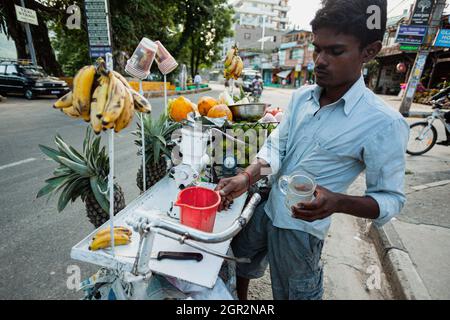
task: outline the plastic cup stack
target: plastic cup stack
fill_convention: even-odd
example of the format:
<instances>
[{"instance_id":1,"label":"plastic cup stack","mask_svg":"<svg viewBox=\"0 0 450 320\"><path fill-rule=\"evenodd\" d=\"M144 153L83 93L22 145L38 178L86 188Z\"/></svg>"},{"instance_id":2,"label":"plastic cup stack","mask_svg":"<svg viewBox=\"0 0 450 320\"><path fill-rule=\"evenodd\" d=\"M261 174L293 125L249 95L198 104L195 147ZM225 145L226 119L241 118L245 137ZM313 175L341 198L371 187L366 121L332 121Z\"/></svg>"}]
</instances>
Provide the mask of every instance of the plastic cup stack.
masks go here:
<instances>
[{"instance_id":1,"label":"plastic cup stack","mask_svg":"<svg viewBox=\"0 0 450 320\"><path fill-rule=\"evenodd\" d=\"M166 75L176 69L178 65L178 63L162 44L159 40L154 43L156 44L158 48L156 54L156 61L159 69L162 74Z\"/></svg>"},{"instance_id":2,"label":"plastic cup stack","mask_svg":"<svg viewBox=\"0 0 450 320\"><path fill-rule=\"evenodd\" d=\"M144 37L140 42L138 46L135 50L131 58L127 62L125 70L130 75L139 79L145 79L149 75L151 67L156 56L158 50L158 46L154 42L149 39Z\"/></svg>"}]
</instances>

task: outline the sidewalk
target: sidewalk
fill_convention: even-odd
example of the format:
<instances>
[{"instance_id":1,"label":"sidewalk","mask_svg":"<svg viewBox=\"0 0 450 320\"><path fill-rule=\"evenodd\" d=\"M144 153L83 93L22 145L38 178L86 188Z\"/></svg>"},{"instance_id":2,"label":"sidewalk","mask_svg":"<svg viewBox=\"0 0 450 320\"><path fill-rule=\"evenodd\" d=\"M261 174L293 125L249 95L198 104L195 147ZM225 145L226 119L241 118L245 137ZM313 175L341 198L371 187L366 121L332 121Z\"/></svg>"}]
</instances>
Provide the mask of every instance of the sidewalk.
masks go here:
<instances>
[{"instance_id":1,"label":"sidewalk","mask_svg":"<svg viewBox=\"0 0 450 320\"><path fill-rule=\"evenodd\" d=\"M384 269L388 274L395 297L403 299L450 299L450 209L450 147L435 146L430 152L422 156L414 157L407 155L407 170L406 183L407 203L400 216L380 229L372 227L371 233L374 238ZM401 103L391 96L381 96L390 104L398 108ZM430 107L414 103L410 111L424 111ZM437 127L440 138L445 138L444 127L439 123ZM410 122L415 121L409 118Z\"/></svg>"}]
</instances>

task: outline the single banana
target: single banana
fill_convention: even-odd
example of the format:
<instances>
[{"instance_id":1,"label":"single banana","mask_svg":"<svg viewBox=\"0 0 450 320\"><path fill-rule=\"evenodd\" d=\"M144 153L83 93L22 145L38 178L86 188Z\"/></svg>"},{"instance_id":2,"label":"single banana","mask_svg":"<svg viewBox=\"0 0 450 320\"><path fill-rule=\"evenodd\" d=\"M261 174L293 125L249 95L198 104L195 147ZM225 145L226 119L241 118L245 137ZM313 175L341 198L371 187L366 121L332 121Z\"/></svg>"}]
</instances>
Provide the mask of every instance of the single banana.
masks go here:
<instances>
[{"instance_id":1,"label":"single banana","mask_svg":"<svg viewBox=\"0 0 450 320\"><path fill-rule=\"evenodd\" d=\"M78 111L86 122L90 120L90 101L96 72L96 68L92 65L84 67L79 71L75 77L74 82L73 105Z\"/></svg>"},{"instance_id":2,"label":"single banana","mask_svg":"<svg viewBox=\"0 0 450 320\"><path fill-rule=\"evenodd\" d=\"M117 134L119 132L128 126L132 120L132 119L134 115L134 104L133 97L131 93L128 89L126 89L125 102L125 104L121 114L119 117L115 122L115 124L114 129Z\"/></svg>"},{"instance_id":3,"label":"single banana","mask_svg":"<svg viewBox=\"0 0 450 320\"><path fill-rule=\"evenodd\" d=\"M234 71L233 75L236 80L241 76L244 66L242 59L239 57L237 57L238 63L238 64L235 70Z\"/></svg>"},{"instance_id":4,"label":"single banana","mask_svg":"<svg viewBox=\"0 0 450 320\"><path fill-rule=\"evenodd\" d=\"M97 106L96 117L100 119L102 118L105 107L107 102L109 89L109 77L101 75L99 79L99 90L97 96Z\"/></svg>"},{"instance_id":5,"label":"single banana","mask_svg":"<svg viewBox=\"0 0 450 320\"><path fill-rule=\"evenodd\" d=\"M67 108L71 106L72 106L73 95L72 91L70 91L62 97L60 98L54 103L53 108L59 109L62 108Z\"/></svg>"},{"instance_id":6,"label":"single banana","mask_svg":"<svg viewBox=\"0 0 450 320\"><path fill-rule=\"evenodd\" d=\"M106 248L111 246L111 234L109 233L96 238L92 242L90 246L89 245L89 250L95 251L101 249ZM130 237L127 234L123 233L115 233L114 236L114 245L116 246L129 244L131 241Z\"/></svg>"},{"instance_id":7,"label":"single banana","mask_svg":"<svg viewBox=\"0 0 450 320\"><path fill-rule=\"evenodd\" d=\"M97 135L101 132L102 128L102 121L96 116L99 112L99 110L98 95L102 87L98 86L95 90L91 100L90 115L90 122L92 127L94 131Z\"/></svg>"},{"instance_id":8,"label":"single banana","mask_svg":"<svg viewBox=\"0 0 450 320\"><path fill-rule=\"evenodd\" d=\"M234 56L232 60L232 61L231 65L227 68L229 70L229 74L233 76L237 67L238 67L239 61L239 56Z\"/></svg>"},{"instance_id":9,"label":"single banana","mask_svg":"<svg viewBox=\"0 0 450 320\"><path fill-rule=\"evenodd\" d=\"M114 229L114 233L122 233L126 234L130 237L132 234L132 233L131 229L121 226L115 226ZM110 235L110 232L111 228L109 227L104 229L103 229L96 233L93 238L92 240L94 240L97 238L109 233Z\"/></svg>"},{"instance_id":10,"label":"single banana","mask_svg":"<svg viewBox=\"0 0 450 320\"><path fill-rule=\"evenodd\" d=\"M226 68L227 67L230 66L232 63L233 58L237 53L236 47L232 47L232 48L228 50L224 64Z\"/></svg>"},{"instance_id":11,"label":"single banana","mask_svg":"<svg viewBox=\"0 0 450 320\"><path fill-rule=\"evenodd\" d=\"M133 89L132 88L126 79L119 73L113 70L114 71L112 71L115 76L129 89Z\"/></svg>"},{"instance_id":12,"label":"single banana","mask_svg":"<svg viewBox=\"0 0 450 320\"><path fill-rule=\"evenodd\" d=\"M111 123L115 122L120 115L124 107L125 98L126 90L127 90L120 80L115 77L113 73L109 73L109 78L110 82L109 86L108 97L105 108L103 113L102 122L104 126L106 126Z\"/></svg>"},{"instance_id":13,"label":"single banana","mask_svg":"<svg viewBox=\"0 0 450 320\"><path fill-rule=\"evenodd\" d=\"M149 113L152 111L152 107L148 100L136 91L132 89L129 89L133 97L134 102L134 106L136 110L142 113Z\"/></svg>"},{"instance_id":14,"label":"single banana","mask_svg":"<svg viewBox=\"0 0 450 320\"><path fill-rule=\"evenodd\" d=\"M61 111L62 112L72 118L79 118L81 117L79 113L77 112L79 111L72 106L68 106L70 107L60 109Z\"/></svg>"}]
</instances>

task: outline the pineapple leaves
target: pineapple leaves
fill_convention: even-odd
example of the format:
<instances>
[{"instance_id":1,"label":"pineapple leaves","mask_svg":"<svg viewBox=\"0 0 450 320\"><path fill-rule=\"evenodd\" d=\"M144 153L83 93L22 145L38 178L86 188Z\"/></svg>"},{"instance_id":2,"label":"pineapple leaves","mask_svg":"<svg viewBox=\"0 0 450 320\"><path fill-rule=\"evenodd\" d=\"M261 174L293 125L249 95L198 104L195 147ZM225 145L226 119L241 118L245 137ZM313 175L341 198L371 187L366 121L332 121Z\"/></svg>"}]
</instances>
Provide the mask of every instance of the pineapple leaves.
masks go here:
<instances>
[{"instance_id":1,"label":"pineapple leaves","mask_svg":"<svg viewBox=\"0 0 450 320\"><path fill-rule=\"evenodd\" d=\"M84 162L83 157L78 155L72 151L75 149L69 147L59 135L58 133L55 137L55 142L58 146L61 152L65 153L69 159L70 158L73 161L83 164Z\"/></svg>"},{"instance_id":2,"label":"pineapple leaves","mask_svg":"<svg viewBox=\"0 0 450 320\"><path fill-rule=\"evenodd\" d=\"M75 172L81 175L82 176L87 177L92 175L92 173L86 165L83 165L63 157L58 157L59 161L60 162L68 167Z\"/></svg>"},{"instance_id":3,"label":"pineapple leaves","mask_svg":"<svg viewBox=\"0 0 450 320\"><path fill-rule=\"evenodd\" d=\"M79 183L83 178L79 178L72 181L68 184L67 185L61 193L60 197L59 198L57 207L58 211L59 212L63 211L67 205L68 203L72 198L72 194L74 189L76 188Z\"/></svg>"},{"instance_id":4,"label":"pineapple leaves","mask_svg":"<svg viewBox=\"0 0 450 320\"><path fill-rule=\"evenodd\" d=\"M96 200L101 207L105 212L109 212L109 200L107 197L107 192L103 191L100 186L100 182L97 176L94 176L90 177L90 186Z\"/></svg>"},{"instance_id":5,"label":"pineapple leaves","mask_svg":"<svg viewBox=\"0 0 450 320\"><path fill-rule=\"evenodd\" d=\"M53 176L45 181L45 185L38 192L36 196L38 198L48 195L47 203L54 194L60 193L57 205L58 212L63 211L70 201L74 202L79 196L84 202L87 196L93 195L104 211L108 211L109 205L106 182L109 171L109 159L104 145L101 149L101 137L95 137L92 133L89 125L86 129L85 138L83 142L83 152L81 153L71 146L67 144L58 133L53 140L59 149L55 149L41 145L38 145L44 154L60 165L53 171Z\"/></svg>"},{"instance_id":6,"label":"pineapple leaves","mask_svg":"<svg viewBox=\"0 0 450 320\"><path fill-rule=\"evenodd\" d=\"M59 163L60 163L59 159L57 158L64 156L60 151L54 149L41 145L39 145L39 147L44 154L53 160Z\"/></svg>"}]
</instances>

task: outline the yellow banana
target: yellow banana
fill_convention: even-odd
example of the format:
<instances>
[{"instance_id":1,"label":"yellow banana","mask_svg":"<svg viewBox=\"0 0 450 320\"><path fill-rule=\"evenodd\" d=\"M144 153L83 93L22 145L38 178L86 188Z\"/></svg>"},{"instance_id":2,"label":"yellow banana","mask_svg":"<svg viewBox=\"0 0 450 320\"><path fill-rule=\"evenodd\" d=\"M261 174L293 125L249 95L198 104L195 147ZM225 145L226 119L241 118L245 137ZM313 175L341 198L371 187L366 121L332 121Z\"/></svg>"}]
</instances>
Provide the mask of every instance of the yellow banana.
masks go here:
<instances>
[{"instance_id":1,"label":"yellow banana","mask_svg":"<svg viewBox=\"0 0 450 320\"><path fill-rule=\"evenodd\" d=\"M133 97L134 102L134 106L136 110L142 113L149 113L152 111L152 107L148 100L136 91L132 89L129 89Z\"/></svg>"},{"instance_id":2,"label":"yellow banana","mask_svg":"<svg viewBox=\"0 0 450 320\"><path fill-rule=\"evenodd\" d=\"M232 63L233 58L237 53L236 47L234 47L229 50L228 50L224 64L226 68L227 67L230 66Z\"/></svg>"},{"instance_id":3,"label":"yellow banana","mask_svg":"<svg viewBox=\"0 0 450 320\"><path fill-rule=\"evenodd\" d=\"M73 100L73 105L78 111L86 122L90 120L90 102L96 71L95 67L93 65L89 65L84 67L79 71L75 77L74 81Z\"/></svg>"},{"instance_id":4,"label":"yellow banana","mask_svg":"<svg viewBox=\"0 0 450 320\"><path fill-rule=\"evenodd\" d=\"M102 124L101 120L96 116L99 112L99 110L98 95L100 91L100 86L96 88L92 97L90 111L90 122L95 134L99 134L101 132L102 128Z\"/></svg>"},{"instance_id":5,"label":"yellow banana","mask_svg":"<svg viewBox=\"0 0 450 320\"><path fill-rule=\"evenodd\" d=\"M234 75L236 70L239 65L240 58L239 56L235 56L235 58L234 56L231 64L228 69L230 73L232 76Z\"/></svg>"},{"instance_id":6,"label":"yellow banana","mask_svg":"<svg viewBox=\"0 0 450 320\"><path fill-rule=\"evenodd\" d=\"M127 89L125 89L126 93L125 98L125 104L123 109L122 112L119 117L115 122L114 130L117 133L128 126L132 120L134 113L134 105L133 98L131 92Z\"/></svg>"},{"instance_id":7,"label":"yellow banana","mask_svg":"<svg viewBox=\"0 0 450 320\"><path fill-rule=\"evenodd\" d=\"M69 92L59 99L54 103L53 108L67 108L71 106L72 106L73 94L71 90L70 92Z\"/></svg>"},{"instance_id":8,"label":"yellow banana","mask_svg":"<svg viewBox=\"0 0 450 320\"><path fill-rule=\"evenodd\" d=\"M114 229L114 233L123 233L131 237L132 233L131 229L121 226L115 226ZM109 227L104 229L103 229L96 233L93 238L92 240L94 240L99 237L103 236L106 234L110 234L110 232L111 228Z\"/></svg>"},{"instance_id":9,"label":"yellow banana","mask_svg":"<svg viewBox=\"0 0 450 320\"><path fill-rule=\"evenodd\" d=\"M96 117L100 119L103 115L103 112L105 108L108 97L109 87L109 77L101 75L99 81L99 90L97 96L97 106Z\"/></svg>"},{"instance_id":10,"label":"yellow banana","mask_svg":"<svg viewBox=\"0 0 450 320\"><path fill-rule=\"evenodd\" d=\"M70 117L75 118L79 118L81 117L79 113L77 112L79 111L72 106L68 106L70 107L60 109L61 111L62 112Z\"/></svg>"},{"instance_id":11,"label":"yellow banana","mask_svg":"<svg viewBox=\"0 0 450 320\"><path fill-rule=\"evenodd\" d=\"M242 59L239 57L237 57L238 63L236 68L233 73L233 75L236 80L241 76L244 66Z\"/></svg>"},{"instance_id":12,"label":"yellow banana","mask_svg":"<svg viewBox=\"0 0 450 320\"><path fill-rule=\"evenodd\" d=\"M89 250L95 251L101 249L106 248L111 246L111 235L112 234L108 233L94 239L89 247ZM131 241L131 239L127 234L123 233L114 233L114 245L116 246L129 244Z\"/></svg>"},{"instance_id":13,"label":"yellow banana","mask_svg":"<svg viewBox=\"0 0 450 320\"><path fill-rule=\"evenodd\" d=\"M126 79L119 73L113 70L114 71L112 71L115 76L129 89L133 89L132 88Z\"/></svg>"},{"instance_id":14,"label":"yellow banana","mask_svg":"<svg viewBox=\"0 0 450 320\"><path fill-rule=\"evenodd\" d=\"M109 85L108 97L105 108L103 112L102 122L104 126L106 126L111 123L115 122L120 115L124 107L125 98L126 90L127 90L120 80L117 79L111 71L109 75L110 84Z\"/></svg>"}]
</instances>

